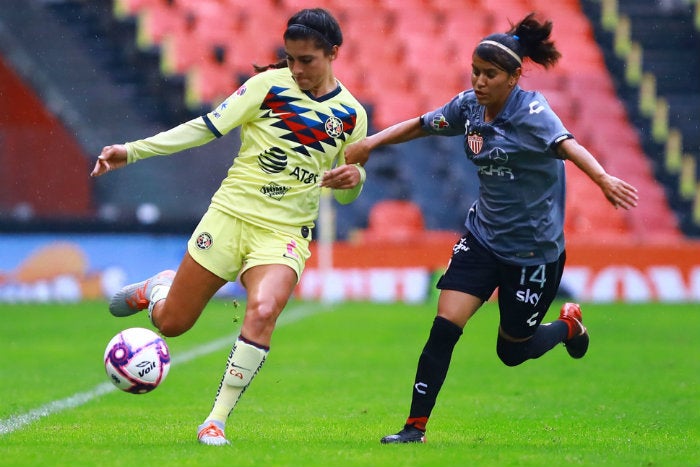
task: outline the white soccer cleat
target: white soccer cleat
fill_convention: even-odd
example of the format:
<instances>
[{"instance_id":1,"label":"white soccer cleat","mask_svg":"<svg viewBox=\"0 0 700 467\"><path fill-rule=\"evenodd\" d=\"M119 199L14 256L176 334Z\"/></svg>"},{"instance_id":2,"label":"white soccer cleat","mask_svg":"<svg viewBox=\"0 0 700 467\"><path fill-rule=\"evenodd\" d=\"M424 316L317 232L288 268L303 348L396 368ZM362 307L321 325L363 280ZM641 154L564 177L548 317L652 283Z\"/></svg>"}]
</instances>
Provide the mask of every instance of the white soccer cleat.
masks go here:
<instances>
[{"instance_id":1,"label":"white soccer cleat","mask_svg":"<svg viewBox=\"0 0 700 467\"><path fill-rule=\"evenodd\" d=\"M221 422L215 421L206 421L198 427L198 441L202 444L214 446L221 446L231 444L226 438L224 432L224 426Z\"/></svg>"},{"instance_id":2,"label":"white soccer cleat","mask_svg":"<svg viewBox=\"0 0 700 467\"><path fill-rule=\"evenodd\" d=\"M112 297L109 306L110 311L114 316L121 317L132 315L141 310L148 308L150 301L151 293L154 287L160 285L171 285L176 272L171 270L167 270L161 272L150 278L141 282L125 286Z\"/></svg>"}]
</instances>

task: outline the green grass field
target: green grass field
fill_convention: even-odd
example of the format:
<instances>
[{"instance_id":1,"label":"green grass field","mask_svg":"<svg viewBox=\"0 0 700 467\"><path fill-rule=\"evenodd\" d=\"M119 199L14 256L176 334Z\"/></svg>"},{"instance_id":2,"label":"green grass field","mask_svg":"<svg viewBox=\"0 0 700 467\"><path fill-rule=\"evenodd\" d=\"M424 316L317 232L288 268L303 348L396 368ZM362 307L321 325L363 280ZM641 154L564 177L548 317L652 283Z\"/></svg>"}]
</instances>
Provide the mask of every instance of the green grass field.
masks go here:
<instances>
[{"instance_id":1,"label":"green grass field","mask_svg":"<svg viewBox=\"0 0 700 467\"><path fill-rule=\"evenodd\" d=\"M407 412L416 362L434 315L433 305L291 303L279 323L268 360L230 419L226 432L233 445L221 448L198 445L195 428L208 413L229 350L243 313L229 302L213 302L191 332L168 341L174 361L164 385L150 394L138 396L111 390L101 362L105 345L116 332L127 327L148 325L145 314L116 320L107 313L105 302L70 305L1 305L0 465L15 466L293 466L297 467L388 466L700 466L700 308L696 305L588 305L583 313L591 334L591 348L584 360L571 360L562 347L513 369L501 364L494 353L498 310L488 303L469 324L455 352L451 370L430 421L425 445L380 446L379 438L401 428Z\"/></svg>"}]
</instances>

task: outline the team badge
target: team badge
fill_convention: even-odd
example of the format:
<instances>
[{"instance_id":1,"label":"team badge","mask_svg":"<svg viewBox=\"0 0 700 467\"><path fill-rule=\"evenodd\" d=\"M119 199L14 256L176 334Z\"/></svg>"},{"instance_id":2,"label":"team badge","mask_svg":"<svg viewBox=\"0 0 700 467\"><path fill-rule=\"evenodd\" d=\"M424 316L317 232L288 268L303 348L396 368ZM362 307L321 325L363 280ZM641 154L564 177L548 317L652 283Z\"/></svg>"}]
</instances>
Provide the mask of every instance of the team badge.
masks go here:
<instances>
[{"instance_id":1,"label":"team badge","mask_svg":"<svg viewBox=\"0 0 700 467\"><path fill-rule=\"evenodd\" d=\"M213 243L213 239L211 235L207 232L203 232L196 238L195 244L198 249L205 250L209 249Z\"/></svg>"},{"instance_id":2,"label":"team badge","mask_svg":"<svg viewBox=\"0 0 700 467\"><path fill-rule=\"evenodd\" d=\"M328 135L333 138L337 138L341 136L343 132L343 124L342 120L334 116L330 116L325 122L324 127L325 125L325 130Z\"/></svg>"},{"instance_id":3,"label":"team badge","mask_svg":"<svg viewBox=\"0 0 700 467\"><path fill-rule=\"evenodd\" d=\"M483 136L473 133L467 134L467 142L469 147L474 154L478 154L481 150L483 146Z\"/></svg>"}]
</instances>

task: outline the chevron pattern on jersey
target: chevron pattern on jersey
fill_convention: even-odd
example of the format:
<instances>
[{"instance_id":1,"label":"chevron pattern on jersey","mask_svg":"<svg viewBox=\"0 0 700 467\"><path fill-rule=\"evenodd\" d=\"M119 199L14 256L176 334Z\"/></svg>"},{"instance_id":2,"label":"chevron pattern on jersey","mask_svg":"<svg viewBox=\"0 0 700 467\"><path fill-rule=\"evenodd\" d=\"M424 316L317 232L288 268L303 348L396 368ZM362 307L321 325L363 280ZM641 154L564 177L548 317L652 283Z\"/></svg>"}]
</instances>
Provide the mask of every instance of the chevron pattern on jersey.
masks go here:
<instances>
[{"instance_id":1,"label":"chevron pattern on jersey","mask_svg":"<svg viewBox=\"0 0 700 467\"><path fill-rule=\"evenodd\" d=\"M293 96L283 95L290 88L272 86L261 105L261 109L270 111L269 116L279 118L279 120L271 125L289 132L280 136L281 138L301 144L293 149L297 152L309 156L308 147L324 153L323 143L336 147L336 139L344 141L352 134L356 125L357 115L355 110L343 105L343 109L330 108L332 115L325 114L316 109L296 104L302 100ZM342 131L337 131L338 123L342 123Z\"/></svg>"}]
</instances>

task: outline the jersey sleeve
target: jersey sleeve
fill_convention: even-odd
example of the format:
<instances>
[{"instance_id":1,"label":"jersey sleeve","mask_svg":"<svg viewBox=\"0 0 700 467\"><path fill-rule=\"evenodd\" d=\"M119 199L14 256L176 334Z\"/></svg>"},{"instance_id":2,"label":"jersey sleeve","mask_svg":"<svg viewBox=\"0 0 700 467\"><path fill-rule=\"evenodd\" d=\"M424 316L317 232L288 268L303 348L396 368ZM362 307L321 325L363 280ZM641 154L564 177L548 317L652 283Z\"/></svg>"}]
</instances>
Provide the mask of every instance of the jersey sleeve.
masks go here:
<instances>
[{"instance_id":1,"label":"jersey sleeve","mask_svg":"<svg viewBox=\"0 0 700 467\"><path fill-rule=\"evenodd\" d=\"M355 164L360 173L361 180L356 186L350 189L336 189L332 190L334 197L338 203L345 205L350 203L357 199L361 193L366 179L366 170L359 164ZM343 147L366 138L368 125L365 109L358 105L358 111L355 128L348 138ZM338 156L335 166L345 164L344 148Z\"/></svg>"},{"instance_id":2,"label":"jersey sleeve","mask_svg":"<svg viewBox=\"0 0 700 467\"><path fill-rule=\"evenodd\" d=\"M194 147L202 145L214 139L214 136L208 128L202 118L198 117L168 130L148 138L132 142L125 143L127 151L127 163L130 164L139 160L155 156L168 155Z\"/></svg>"},{"instance_id":3,"label":"jersey sleeve","mask_svg":"<svg viewBox=\"0 0 700 467\"><path fill-rule=\"evenodd\" d=\"M421 116L421 127L430 134L445 136L453 136L463 134L465 122L461 110L464 93L460 93L447 103L440 107Z\"/></svg>"},{"instance_id":4,"label":"jersey sleeve","mask_svg":"<svg viewBox=\"0 0 700 467\"><path fill-rule=\"evenodd\" d=\"M523 145L534 152L539 152L551 157L560 157L555 153L556 145L566 139L574 137L565 127L557 115L551 108L544 96L538 92L529 93L528 99L517 113L513 127L518 129L519 137Z\"/></svg>"},{"instance_id":5,"label":"jersey sleeve","mask_svg":"<svg viewBox=\"0 0 700 467\"><path fill-rule=\"evenodd\" d=\"M269 87L267 84L264 74L258 74L249 79L215 109L203 116L203 120L209 129L217 138L224 135L245 122L251 120L261 113L260 105Z\"/></svg>"}]
</instances>

